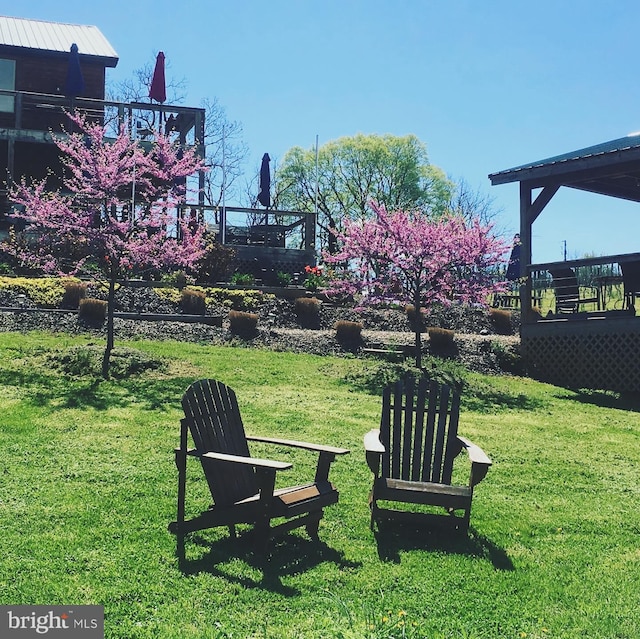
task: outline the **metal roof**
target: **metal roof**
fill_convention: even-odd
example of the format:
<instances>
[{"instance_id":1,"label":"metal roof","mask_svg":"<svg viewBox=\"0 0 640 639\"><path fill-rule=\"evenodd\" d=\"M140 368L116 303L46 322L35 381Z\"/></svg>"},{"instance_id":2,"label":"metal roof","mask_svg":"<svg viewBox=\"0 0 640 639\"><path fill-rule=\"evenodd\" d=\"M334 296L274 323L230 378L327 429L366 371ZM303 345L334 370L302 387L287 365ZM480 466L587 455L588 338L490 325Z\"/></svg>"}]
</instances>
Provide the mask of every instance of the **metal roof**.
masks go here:
<instances>
[{"instance_id":1,"label":"metal roof","mask_svg":"<svg viewBox=\"0 0 640 639\"><path fill-rule=\"evenodd\" d=\"M81 57L94 57L101 58L107 66L115 67L118 61L118 55L102 33L96 26L77 25L3 16L0 16L0 46L64 53L68 53L72 44L77 43Z\"/></svg>"},{"instance_id":2,"label":"metal roof","mask_svg":"<svg viewBox=\"0 0 640 639\"><path fill-rule=\"evenodd\" d=\"M515 182L525 182L533 187L543 187L549 185L562 185L621 198L640 201L640 134L633 134L628 136L523 165L493 173L488 176L493 185Z\"/></svg>"}]
</instances>

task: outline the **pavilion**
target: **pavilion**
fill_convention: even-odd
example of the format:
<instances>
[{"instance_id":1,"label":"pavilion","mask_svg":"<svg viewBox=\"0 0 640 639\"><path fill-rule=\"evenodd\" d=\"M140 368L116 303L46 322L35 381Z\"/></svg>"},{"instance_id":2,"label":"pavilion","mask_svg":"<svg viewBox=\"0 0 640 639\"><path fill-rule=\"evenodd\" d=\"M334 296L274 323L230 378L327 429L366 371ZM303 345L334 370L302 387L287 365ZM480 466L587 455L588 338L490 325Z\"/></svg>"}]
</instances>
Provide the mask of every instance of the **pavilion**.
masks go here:
<instances>
[{"instance_id":1,"label":"pavilion","mask_svg":"<svg viewBox=\"0 0 640 639\"><path fill-rule=\"evenodd\" d=\"M623 269L636 272L640 263L640 252L564 261L559 263L532 264L532 226L562 186L640 203L640 134L626 137L489 174L492 185L519 182L520 204L520 273L521 277L520 300L522 313L521 336L523 353L533 374L540 379L575 388L593 388L640 392L640 317L636 317L633 292L640 292L640 283L622 277ZM540 299L540 282L550 281L549 274L559 267L577 272L586 268L591 273L599 273L591 283L599 288L598 302L595 309L585 312L576 304L571 313L550 312L543 317L535 306L535 300ZM620 308L609 308L602 302L611 286L624 284L624 293Z\"/></svg>"}]
</instances>

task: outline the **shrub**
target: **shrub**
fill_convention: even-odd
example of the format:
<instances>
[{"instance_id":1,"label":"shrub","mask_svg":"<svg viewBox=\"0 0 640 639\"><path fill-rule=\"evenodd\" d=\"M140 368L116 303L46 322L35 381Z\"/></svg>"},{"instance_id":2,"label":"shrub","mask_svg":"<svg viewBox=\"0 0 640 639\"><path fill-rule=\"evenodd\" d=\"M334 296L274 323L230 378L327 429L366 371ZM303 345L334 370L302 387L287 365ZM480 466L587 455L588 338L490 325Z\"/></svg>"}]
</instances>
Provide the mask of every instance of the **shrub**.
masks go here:
<instances>
[{"instance_id":1,"label":"shrub","mask_svg":"<svg viewBox=\"0 0 640 639\"><path fill-rule=\"evenodd\" d=\"M501 370L510 373L521 376L526 374L526 367L520 351L519 346L513 346L505 345L496 341L491 343L491 349Z\"/></svg>"},{"instance_id":2,"label":"shrub","mask_svg":"<svg viewBox=\"0 0 640 639\"><path fill-rule=\"evenodd\" d=\"M198 265L198 281L207 282L214 282L224 280L230 272L236 256L235 250L221 244L215 240L215 234L209 233L205 233L205 253Z\"/></svg>"},{"instance_id":3,"label":"shrub","mask_svg":"<svg viewBox=\"0 0 640 639\"><path fill-rule=\"evenodd\" d=\"M246 285L250 286L255 283L255 279L253 275L248 273L239 273L237 272L232 275L231 280L230 280L232 284L239 285Z\"/></svg>"},{"instance_id":4,"label":"shrub","mask_svg":"<svg viewBox=\"0 0 640 639\"><path fill-rule=\"evenodd\" d=\"M106 318L107 310L107 301L93 298L84 298L79 302L78 313L79 319L91 324L102 324Z\"/></svg>"},{"instance_id":5,"label":"shrub","mask_svg":"<svg viewBox=\"0 0 640 639\"><path fill-rule=\"evenodd\" d=\"M291 284L293 277L289 272L278 271L276 275L277 282L281 286L287 286Z\"/></svg>"},{"instance_id":6,"label":"shrub","mask_svg":"<svg viewBox=\"0 0 640 639\"><path fill-rule=\"evenodd\" d=\"M363 323L345 320L338 320L335 325L336 335L337 340L344 346L356 347L362 342L362 335Z\"/></svg>"},{"instance_id":7,"label":"shrub","mask_svg":"<svg viewBox=\"0 0 640 639\"><path fill-rule=\"evenodd\" d=\"M251 337L255 335L257 331L258 315L256 314L243 311L231 310L229 314L230 330L232 334L244 337Z\"/></svg>"},{"instance_id":8,"label":"shrub","mask_svg":"<svg viewBox=\"0 0 640 639\"><path fill-rule=\"evenodd\" d=\"M429 336L430 344L436 349L443 349L452 347L454 343L454 339L455 331L438 327L429 327L427 331Z\"/></svg>"},{"instance_id":9,"label":"shrub","mask_svg":"<svg viewBox=\"0 0 640 639\"><path fill-rule=\"evenodd\" d=\"M64 291L61 302L61 308L74 310L79 308L80 301L86 297L87 284L85 282L75 281L67 281L64 285Z\"/></svg>"},{"instance_id":10,"label":"shrub","mask_svg":"<svg viewBox=\"0 0 640 639\"><path fill-rule=\"evenodd\" d=\"M181 300L181 309L184 314L199 315L204 315L206 311L206 297L204 291L188 288L182 289Z\"/></svg>"},{"instance_id":11,"label":"shrub","mask_svg":"<svg viewBox=\"0 0 640 639\"><path fill-rule=\"evenodd\" d=\"M216 287L208 287L190 286L189 290L201 291L206 297L206 304L216 306L222 306L236 310L253 310L267 300L276 298L273 294L267 294L260 291L248 289L245 290L241 289L236 290ZM161 298L175 304L179 304L181 300L181 294L174 288L161 288L155 290L156 294Z\"/></svg>"},{"instance_id":12,"label":"shrub","mask_svg":"<svg viewBox=\"0 0 640 639\"><path fill-rule=\"evenodd\" d=\"M417 327L416 325L419 321L419 327L421 332L424 331L425 326L424 323L424 315L421 314L420 317L417 316L415 306L412 304L406 304L405 307L405 313L412 329L415 331Z\"/></svg>"},{"instance_id":13,"label":"shrub","mask_svg":"<svg viewBox=\"0 0 640 639\"><path fill-rule=\"evenodd\" d=\"M12 277L0 276L0 288L16 292L16 293L25 295L37 305L46 308L59 308L64 292L64 285L62 279L55 277Z\"/></svg>"},{"instance_id":14,"label":"shrub","mask_svg":"<svg viewBox=\"0 0 640 639\"><path fill-rule=\"evenodd\" d=\"M489 318L496 333L504 335L511 335L513 332L512 319L512 315L509 310L493 308L489 312Z\"/></svg>"},{"instance_id":15,"label":"shrub","mask_svg":"<svg viewBox=\"0 0 640 639\"><path fill-rule=\"evenodd\" d=\"M184 270L180 270L165 275L162 277L162 281L172 285L181 292L183 289L194 281L193 278L186 274Z\"/></svg>"},{"instance_id":16,"label":"shrub","mask_svg":"<svg viewBox=\"0 0 640 639\"><path fill-rule=\"evenodd\" d=\"M319 328L320 322L320 309L321 305L320 300L314 297L300 297L295 299L294 306L296 315L301 325L306 328Z\"/></svg>"}]
</instances>

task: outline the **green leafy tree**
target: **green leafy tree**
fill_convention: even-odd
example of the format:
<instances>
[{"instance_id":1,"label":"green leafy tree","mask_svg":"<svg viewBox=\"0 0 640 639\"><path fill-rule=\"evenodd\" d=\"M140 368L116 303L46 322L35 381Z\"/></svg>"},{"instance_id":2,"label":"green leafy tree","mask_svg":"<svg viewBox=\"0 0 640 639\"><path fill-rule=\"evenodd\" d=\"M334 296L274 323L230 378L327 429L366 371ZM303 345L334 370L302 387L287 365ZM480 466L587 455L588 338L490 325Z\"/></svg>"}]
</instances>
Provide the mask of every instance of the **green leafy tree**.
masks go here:
<instances>
[{"instance_id":1,"label":"green leafy tree","mask_svg":"<svg viewBox=\"0 0 640 639\"><path fill-rule=\"evenodd\" d=\"M281 209L311 212L318 208L317 230L318 248L336 252L335 236L330 233L331 228L341 231L346 220L363 222L371 217L370 201L374 200L391 209L416 209L429 210L436 216L445 213L454 191L454 185L439 168L429 163L425 145L415 136L371 135L360 134L352 137L344 137L318 148L316 172L316 149L291 148L285 156L275 174L274 206Z\"/></svg>"}]
</instances>

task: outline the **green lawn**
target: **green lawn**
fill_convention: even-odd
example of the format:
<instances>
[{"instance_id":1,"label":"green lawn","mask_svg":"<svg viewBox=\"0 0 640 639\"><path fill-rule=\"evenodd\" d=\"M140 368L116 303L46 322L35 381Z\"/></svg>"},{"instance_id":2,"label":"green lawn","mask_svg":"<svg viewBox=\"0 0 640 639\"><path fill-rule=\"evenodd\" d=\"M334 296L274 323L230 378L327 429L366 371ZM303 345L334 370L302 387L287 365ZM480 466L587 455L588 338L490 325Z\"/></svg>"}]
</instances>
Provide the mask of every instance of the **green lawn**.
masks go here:
<instances>
[{"instance_id":1,"label":"green lawn","mask_svg":"<svg viewBox=\"0 0 640 639\"><path fill-rule=\"evenodd\" d=\"M0 334L0 542L0 604L104 604L107 638L298 637L630 638L640 637L640 518L638 514L640 463L640 400L599 393L578 393L520 378L470 376L461 417L461 431L491 455L495 465L476 491L469 538L395 527L374 533L369 530L367 498L371 477L364 460L361 436L378 422L380 401L361 381L362 361L180 343L126 344L170 361L166 370L115 381L63 377L46 357L53 351L88 343L88 339L38 334ZM300 530L275 543L266 561L255 555L246 540L231 541L224 528L193 535L188 539L186 569L180 570L167 524L175 517L176 476L172 450L178 443L181 393L192 380L207 376L219 378L237 391L247 431L344 446L353 452L336 460L331 475L341 492L339 504L328 509L316 544ZM254 454L292 460L295 468L282 474L286 485L307 478L316 460L303 451L254 449ZM202 473L195 463L190 466L190 513L208 505Z\"/></svg>"}]
</instances>

